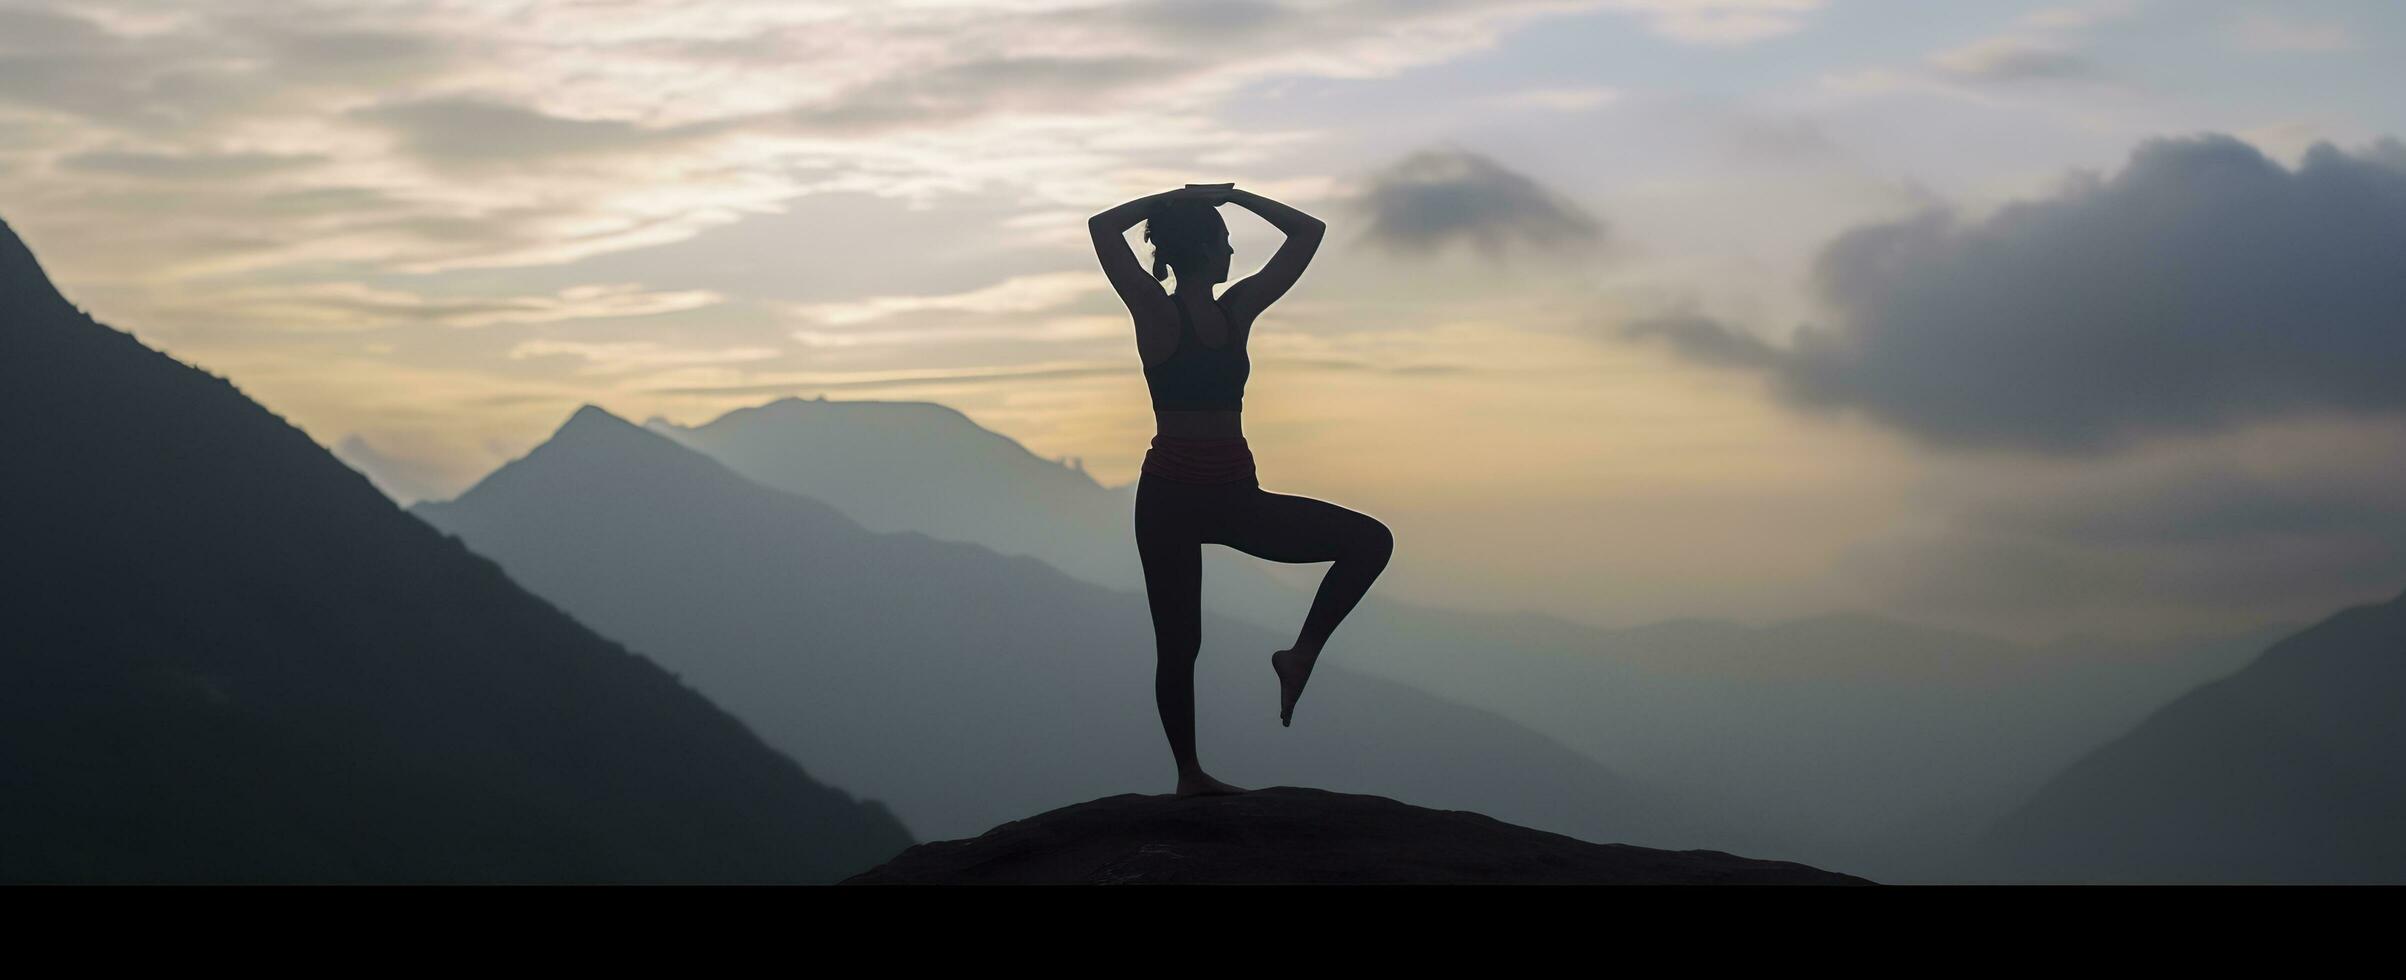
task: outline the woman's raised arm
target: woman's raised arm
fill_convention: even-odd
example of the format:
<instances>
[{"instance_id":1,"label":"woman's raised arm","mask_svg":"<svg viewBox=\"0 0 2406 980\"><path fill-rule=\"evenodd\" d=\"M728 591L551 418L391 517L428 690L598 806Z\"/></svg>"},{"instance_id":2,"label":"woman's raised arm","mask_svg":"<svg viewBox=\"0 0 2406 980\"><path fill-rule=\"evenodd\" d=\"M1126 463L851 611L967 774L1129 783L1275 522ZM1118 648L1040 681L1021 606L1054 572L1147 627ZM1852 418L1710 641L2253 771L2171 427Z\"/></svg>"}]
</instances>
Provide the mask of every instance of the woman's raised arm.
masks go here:
<instances>
[{"instance_id":1,"label":"woman's raised arm","mask_svg":"<svg viewBox=\"0 0 2406 980\"><path fill-rule=\"evenodd\" d=\"M1232 316L1249 323L1291 288L1311 261L1324 235L1325 222L1278 202L1242 189L1229 192L1228 200L1252 211L1286 234L1286 240L1259 272L1229 287L1221 296L1221 304L1230 310Z\"/></svg>"},{"instance_id":2,"label":"woman's raised arm","mask_svg":"<svg viewBox=\"0 0 2406 980\"><path fill-rule=\"evenodd\" d=\"M1127 229L1142 219L1167 194L1156 194L1135 199L1095 215L1088 221L1091 239L1106 276L1127 307L1132 311L1143 309L1143 305L1157 302L1165 295L1158 284L1140 265L1124 238Z\"/></svg>"}]
</instances>

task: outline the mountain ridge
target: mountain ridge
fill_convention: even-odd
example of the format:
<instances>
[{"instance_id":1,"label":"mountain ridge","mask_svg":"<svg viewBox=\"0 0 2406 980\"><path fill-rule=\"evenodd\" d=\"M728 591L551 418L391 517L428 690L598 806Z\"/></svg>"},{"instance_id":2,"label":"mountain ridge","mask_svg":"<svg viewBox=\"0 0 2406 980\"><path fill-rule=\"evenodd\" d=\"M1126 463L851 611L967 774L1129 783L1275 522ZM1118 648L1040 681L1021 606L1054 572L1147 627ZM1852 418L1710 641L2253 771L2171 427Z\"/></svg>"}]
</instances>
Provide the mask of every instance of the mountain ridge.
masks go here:
<instances>
[{"instance_id":1,"label":"mountain ridge","mask_svg":"<svg viewBox=\"0 0 2406 980\"><path fill-rule=\"evenodd\" d=\"M2388 601L2350 607L2271 646L2238 672L2199 687L2149 715L2131 730L2083 755L1990 827L1965 875L1995 880L2388 883L2406 882L2406 776L2406 723L2394 708L2406 685L2406 592Z\"/></svg>"},{"instance_id":2,"label":"mountain ridge","mask_svg":"<svg viewBox=\"0 0 2406 980\"><path fill-rule=\"evenodd\" d=\"M890 802L915 831L934 836L974 833L1009 817L1171 776L1152 699L1153 639L1143 597L1083 583L1036 559L908 532L880 532L827 518L824 504L754 482L674 440L615 421L606 427L622 444L578 436L539 448L455 501L418 505L412 512L459 536L561 606L651 651L816 771ZM1198 679L1200 744L1237 781L1256 771L1482 809L1510 820L1619 838L1644 833L1691 840L1710 832L1660 812L1647 793L1565 747L1498 717L1324 660L1309 717L1291 731L1275 724L1276 684L1266 658L1278 639L1249 625L1210 616Z\"/></svg>"},{"instance_id":3,"label":"mountain ridge","mask_svg":"<svg viewBox=\"0 0 2406 980\"><path fill-rule=\"evenodd\" d=\"M2110 640L2034 645L1857 610L1755 623L1695 618L1608 629L1539 611L1457 610L1380 597L1374 589L1334 638L1339 663L1508 718L1623 774L1689 797L1684 805L1759 824L1761 836L1730 840L1747 848L1901 880L1956 846L2071 761L2191 687L2234 670L2278 636L2259 629L2168 644ZM1009 441L944 405L785 399L771 411L738 409L710 423L662 433L759 483L829 504L874 528L910 530L1040 559L1084 582L1141 597L1142 577L1127 522L1133 500L1094 489L1092 482L1033 478L994 459L1034 460L1022 447L992 457L959 448ZM1293 628L1310 594L1264 574L1259 561L1225 548L1204 547L1204 609L1275 631ZM1965 752L1987 760L1977 768L1960 763Z\"/></svg>"}]
</instances>

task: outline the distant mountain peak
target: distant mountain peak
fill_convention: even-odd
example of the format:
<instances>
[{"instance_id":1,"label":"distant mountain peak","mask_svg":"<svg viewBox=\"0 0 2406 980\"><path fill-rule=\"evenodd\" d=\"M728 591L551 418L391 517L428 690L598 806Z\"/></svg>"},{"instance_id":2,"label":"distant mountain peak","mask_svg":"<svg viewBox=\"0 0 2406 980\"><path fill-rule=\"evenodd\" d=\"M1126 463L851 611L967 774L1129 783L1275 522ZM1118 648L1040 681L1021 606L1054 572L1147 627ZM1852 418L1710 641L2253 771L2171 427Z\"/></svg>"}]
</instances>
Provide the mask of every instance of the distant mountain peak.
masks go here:
<instances>
[{"instance_id":1,"label":"distant mountain peak","mask_svg":"<svg viewBox=\"0 0 2406 980\"><path fill-rule=\"evenodd\" d=\"M596 405L584 404L577 409L529 456L555 451L560 447L573 447L583 451L605 448L614 451L622 451L635 446L648 446L664 441L660 434L642 428Z\"/></svg>"},{"instance_id":2,"label":"distant mountain peak","mask_svg":"<svg viewBox=\"0 0 2406 980\"><path fill-rule=\"evenodd\" d=\"M505 464L450 501L426 501L412 507L412 512L439 524L463 504L483 496L532 494L545 499L567 500L606 484L625 492L664 500L704 486L717 493L762 494L795 498L815 519L857 530L857 523L826 503L760 486L673 438L675 431L641 427L596 405L586 404L577 409L550 437L523 457Z\"/></svg>"},{"instance_id":3,"label":"distant mountain peak","mask_svg":"<svg viewBox=\"0 0 2406 980\"><path fill-rule=\"evenodd\" d=\"M695 427L655 419L647 428L707 453L757 481L856 510L865 524L890 530L906 528L880 520L878 514L895 506L894 490L935 510L984 513L1008 480L1026 481L1033 495L1072 509L1072 497L1091 503L1089 492L1103 489L1080 464L1037 456L1017 440L982 425L957 408L931 401L806 399L791 397L733 410ZM940 503L919 498L947 493L946 487L977 487L962 500ZM912 526L907 528L947 536L947 528ZM826 480L857 483L848 489L828 486Z\"/></svg>"},{"instance_id":4,"label":"distant mountain peak","mask_svg":"<svg viewBox=\"0 0 2406 980\"><path fill-rule=\"evenodd\" d=\"M586 426L602 426L612 428L636 428L632 423L596 405L587 403L575 410L562 426L563 431L573 427Z\"/></svg>"}]
</instances>

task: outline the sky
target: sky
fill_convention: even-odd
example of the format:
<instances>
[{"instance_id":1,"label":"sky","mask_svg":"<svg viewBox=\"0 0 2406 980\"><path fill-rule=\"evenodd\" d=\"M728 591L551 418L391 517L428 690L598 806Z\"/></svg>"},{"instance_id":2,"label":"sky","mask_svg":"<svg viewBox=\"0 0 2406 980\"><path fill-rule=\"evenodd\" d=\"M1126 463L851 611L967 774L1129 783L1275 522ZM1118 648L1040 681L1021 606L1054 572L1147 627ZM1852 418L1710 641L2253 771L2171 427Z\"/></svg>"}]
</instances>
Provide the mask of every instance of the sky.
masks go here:
<instances>
[{"instance_id":1,"label":"sky","mask_svg":"<svg viewBox=\"0 0 2406 980\"><path fill-rule=\"evenodd\" d=\"M1246 424L1265 488L1340 501L1386 520L1399 542L1382 591L1443 606L1539 610L1608 626L1699 615L1755 622L1848 609L2035 639L2076 631L2155 636L2309 620L2406 585L2406 144L2406 7L2384 2L1927 3L1896 0L1432 0L1186 3L709 1L0 2L0 209L71 298L101 319L231 381L405 498L448 496L539 442L580 404L692 424L783 396L937 401L1110 485L1132 481L1153 426L1129 317L1100 274L1082 218L1184 182L1229 181L1323 217L1331 231L1305 278L1255 325ZM1237 279L1276 249L1276 230L1230 206Z\"/></svg>"}]
</instances>

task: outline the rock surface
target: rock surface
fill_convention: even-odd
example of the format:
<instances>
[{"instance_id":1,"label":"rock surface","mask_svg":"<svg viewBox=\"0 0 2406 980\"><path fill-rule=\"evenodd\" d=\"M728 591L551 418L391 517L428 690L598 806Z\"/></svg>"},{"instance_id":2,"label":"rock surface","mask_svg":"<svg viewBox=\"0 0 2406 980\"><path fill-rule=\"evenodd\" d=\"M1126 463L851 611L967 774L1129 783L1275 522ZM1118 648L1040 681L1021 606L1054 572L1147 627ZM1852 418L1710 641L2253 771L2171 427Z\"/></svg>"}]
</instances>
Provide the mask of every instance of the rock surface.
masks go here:
<instances>
[{"instance_id":1,"label":"rock surface","mask_svg":"<svg viewBox=\"0 0 2406 980\"><path fill-rule=\"evenodd\" d=\"M1708 850L1669 851L1616 844L1597 844L1505 823L1474 812L1424 809L1381 797L1277 786L1232 796L1186 797L1125 794L1073 805L1002 825L977 838L919 844L884 865L845 880L842 884L1137 884L1228 883L1501 884L1869 884L1863 879L1789 862L1750 859Z\"/></svg>"}]
</instances>

